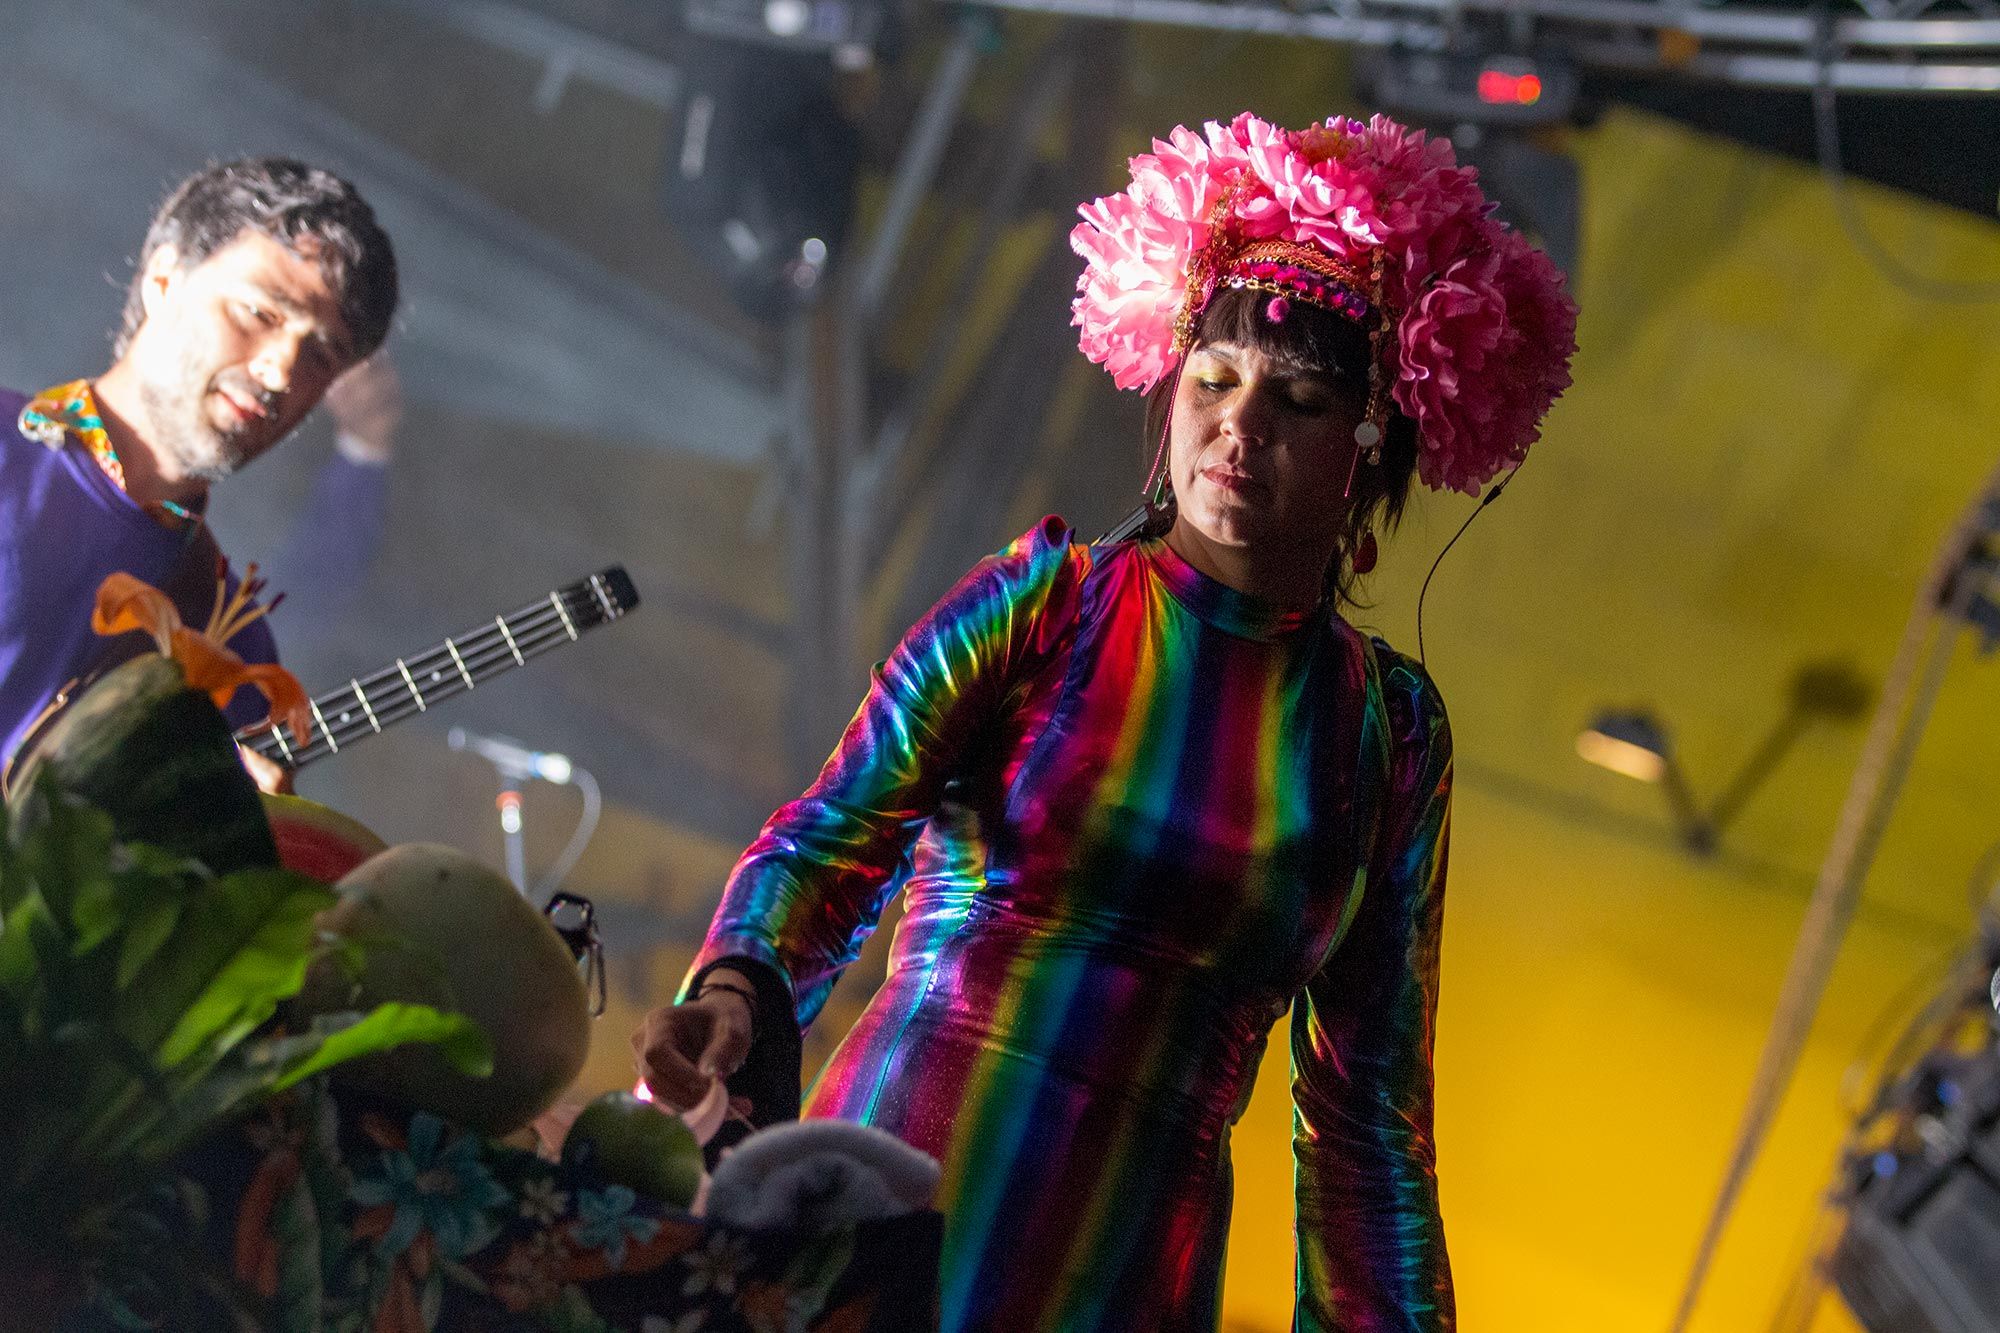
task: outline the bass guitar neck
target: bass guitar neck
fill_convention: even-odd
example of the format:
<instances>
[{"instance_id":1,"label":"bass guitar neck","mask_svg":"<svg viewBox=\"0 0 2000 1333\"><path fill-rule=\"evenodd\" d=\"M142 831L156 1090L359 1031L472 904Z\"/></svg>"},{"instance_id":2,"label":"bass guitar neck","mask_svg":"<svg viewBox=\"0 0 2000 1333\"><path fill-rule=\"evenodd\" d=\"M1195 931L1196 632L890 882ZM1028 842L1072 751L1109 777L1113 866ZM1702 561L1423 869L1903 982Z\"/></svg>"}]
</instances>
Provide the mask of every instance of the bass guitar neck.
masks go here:
<instances>
[{"instance_id":1,"label":"bass guitar neck","mask_svg":"<svg viewBox=\"0 0 2000 1333\"><path fill-rule=\"evenodd\" d=\"M622 566L612 566L551 592L539 601L447 638L429 650L396 659L373 673L352 679L310 699L310 733L303 742L270 721L237 731L236 742L279 764L296 769L360 743L400 721L419 714L502 673L525 665L530 658L577 640L586 632L626 615L640 604L636 589Z\"/></svg>"}]
</instances>

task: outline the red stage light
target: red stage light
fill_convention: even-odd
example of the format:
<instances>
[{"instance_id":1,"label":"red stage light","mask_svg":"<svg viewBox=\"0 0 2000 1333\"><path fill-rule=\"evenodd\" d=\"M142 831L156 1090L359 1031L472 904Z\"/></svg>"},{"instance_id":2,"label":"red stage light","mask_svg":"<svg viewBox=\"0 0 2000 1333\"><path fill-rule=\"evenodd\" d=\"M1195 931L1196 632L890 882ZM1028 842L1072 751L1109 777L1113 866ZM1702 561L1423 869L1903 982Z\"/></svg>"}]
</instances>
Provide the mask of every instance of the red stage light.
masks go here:
<instances>
[{"instance_id":1,"label":"red stage light","mask_svg":"<svg viewBox=\"0 0 2000 1333\"><path fill-rule=\"evenodd\" d=\"M1485 69L1478 75L1477 92L1481 101L1495 105L1532 105L1540 100L1543 89L1542 80L1533 73L1515 74L1496 69Z\"/></svg>"}]
</instances>

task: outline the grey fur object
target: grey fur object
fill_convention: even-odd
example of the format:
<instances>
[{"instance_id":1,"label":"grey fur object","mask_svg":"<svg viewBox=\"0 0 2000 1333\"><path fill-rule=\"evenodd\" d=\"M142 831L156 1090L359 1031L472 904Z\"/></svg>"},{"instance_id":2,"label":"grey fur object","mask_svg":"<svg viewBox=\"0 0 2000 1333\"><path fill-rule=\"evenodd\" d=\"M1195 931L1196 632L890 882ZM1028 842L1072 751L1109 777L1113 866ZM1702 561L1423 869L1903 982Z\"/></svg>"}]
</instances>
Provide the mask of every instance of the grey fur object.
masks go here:
<instances>
[{"instance_id":1,"label":"grey fur object","mask_svg":"<svg viewBox=\"0 0 2000 1333\"><path fill-rule=\"evenodd\" d=\"M710 1220L738 1227L819 1232L850 1224L887 1219L930 1207L942 1170L936 1160L883 1131L839 1120L815 1120L777 1125L751 1135L724 1156L712 1174L704 1214Z\"/></svg>"}]
</instances>

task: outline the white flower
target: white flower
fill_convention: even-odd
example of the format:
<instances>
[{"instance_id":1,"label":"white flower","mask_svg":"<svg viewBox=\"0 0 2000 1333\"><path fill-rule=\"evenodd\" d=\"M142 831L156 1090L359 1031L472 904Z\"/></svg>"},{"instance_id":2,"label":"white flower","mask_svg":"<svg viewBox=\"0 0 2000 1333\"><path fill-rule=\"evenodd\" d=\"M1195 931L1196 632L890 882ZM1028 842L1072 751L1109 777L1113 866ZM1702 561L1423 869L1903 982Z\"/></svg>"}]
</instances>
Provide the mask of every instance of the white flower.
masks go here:
<instances>
[{"instance_id":1,"label":"white flower","mask_svg":"<svg viewBox=\"0 0 2000 1333\"><path fill-rule=\"evenodd\" d=\"M697 1295L709 1289L724 1295L734 1294L737 1277L749 1267L751 1259L746 1243L739 1238L718 1232L712 1235L703 1250L691 1252L682 1260L689 1272L683 1288L684 1294Z\"/></svg>"}]
</instances>

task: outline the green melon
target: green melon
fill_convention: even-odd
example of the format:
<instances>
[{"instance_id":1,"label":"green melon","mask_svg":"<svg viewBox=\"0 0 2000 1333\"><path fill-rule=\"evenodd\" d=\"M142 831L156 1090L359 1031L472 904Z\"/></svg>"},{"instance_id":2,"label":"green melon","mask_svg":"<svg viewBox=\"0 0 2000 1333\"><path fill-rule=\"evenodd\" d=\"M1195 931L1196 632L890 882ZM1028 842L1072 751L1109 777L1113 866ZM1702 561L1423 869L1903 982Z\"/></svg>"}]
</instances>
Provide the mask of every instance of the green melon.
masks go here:
<instances>
[{"instance_id":1,"label":"green melon","mask_svg":"<svg viewBox=\"0 0 2000 1333\"><path fill-rule=\"evenodd\" d=\"M282 867L325 884L333 884L373 856L387 849L385 841L359 822L324 805L295 795L264 793L262 802Z\"/></svg>"},{"instance_id":2,"label":"green melon","mask_svg":"<svg viewBox=\"0 0 2000 1333\"><path fill-rule=\"evenodd\" d=\"M595 1172L601 1178L687 1209L698 1193L705 1170L702 1149L682 1118L627 1091L612 1091L593 1099L572 1124L562 1146L563 1162Z\"/></svg>"},{"instance_id":3,"label":"green melon","mask_svg":"<svg viewBox=\"0 0 2000 1333\"><path fill-rule=\"evenodd\" d=\"M306 1015L401 1000L463 1013L485 1030L494 1045L494 1070L486 1079L460 1074L430 1048L412 1046L340 1067L334 1078L493 1136L521 1128L554 1103L582 1069L589 1042L590 1014L585 987L570 951L548 922L500 874L454 848L424 843L394 846L363 863L337 883L343 900L321 917L322 928L363 941L393 932L407 941L407 947L372 947L362 975L350 981L326 963L316 967L297 1006Z\"/></svg>"},{"instance_id":4,"label":"green melon","mask_svg":"<svg viewBox=\"0 0 2000 1333\"><path fill-rule=\"evenodd\" d=\"M189 689L179 664L150 651L112 669L81 695L19 763L8 783L16 820L38 778L51 778L59 789L83 799L110 815L120 840L149 843L201 861L217 874L278 865L278 855L256 786L239 759L228 721L206 696Z\"/></svg>"}]
</instances>

